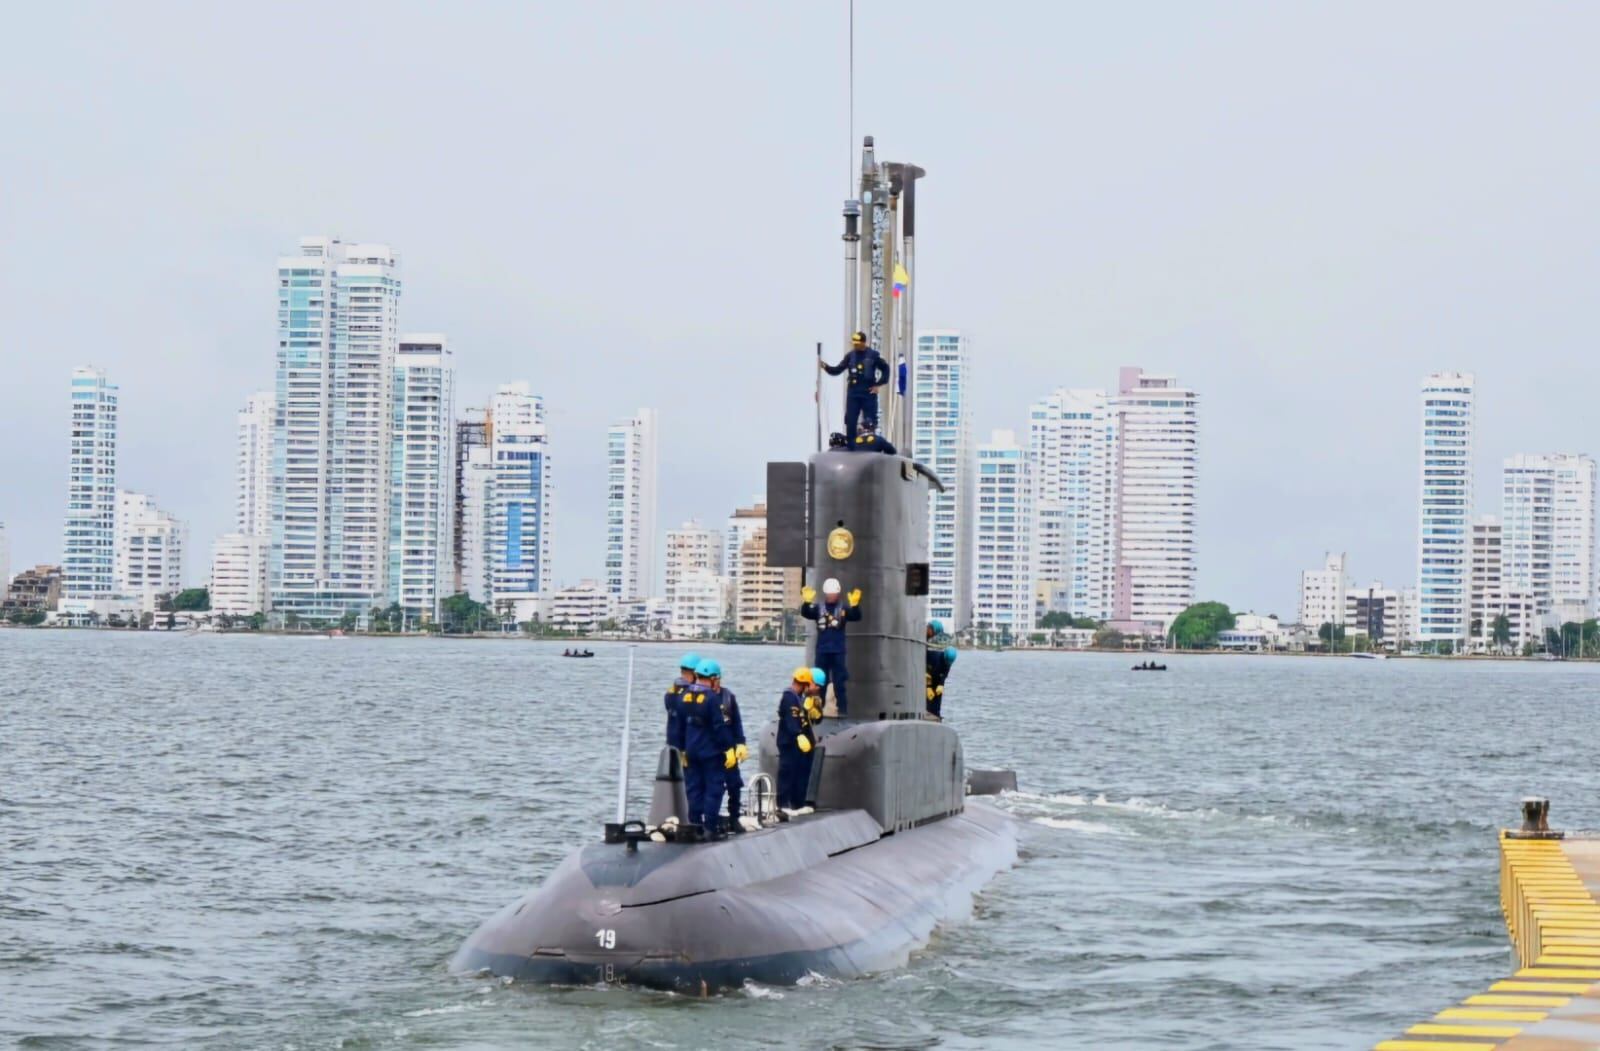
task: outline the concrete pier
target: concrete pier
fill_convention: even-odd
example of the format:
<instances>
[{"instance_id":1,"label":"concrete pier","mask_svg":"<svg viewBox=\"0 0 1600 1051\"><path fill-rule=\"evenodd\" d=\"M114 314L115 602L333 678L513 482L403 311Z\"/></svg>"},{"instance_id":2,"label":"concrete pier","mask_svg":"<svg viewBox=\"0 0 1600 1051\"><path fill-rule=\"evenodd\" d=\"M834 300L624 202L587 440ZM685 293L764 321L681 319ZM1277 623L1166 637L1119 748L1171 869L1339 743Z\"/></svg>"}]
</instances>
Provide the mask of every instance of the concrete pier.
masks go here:
<instances>
[{"instance_id":1,"label":"concrete pier","mask_svg":"<svg viewBox=\"0 0 1600 1051\"><path fill-rule=\"evenodd\" d=\"M1414 1026L1399 1037L1377 1043L1374 1051L1583 1051L1600 1047L1600 838L1522 838L1508 831L1500 837L1502 909L1518 963L1517 969L1505 979Z\"/></svg>"}]
</instances>

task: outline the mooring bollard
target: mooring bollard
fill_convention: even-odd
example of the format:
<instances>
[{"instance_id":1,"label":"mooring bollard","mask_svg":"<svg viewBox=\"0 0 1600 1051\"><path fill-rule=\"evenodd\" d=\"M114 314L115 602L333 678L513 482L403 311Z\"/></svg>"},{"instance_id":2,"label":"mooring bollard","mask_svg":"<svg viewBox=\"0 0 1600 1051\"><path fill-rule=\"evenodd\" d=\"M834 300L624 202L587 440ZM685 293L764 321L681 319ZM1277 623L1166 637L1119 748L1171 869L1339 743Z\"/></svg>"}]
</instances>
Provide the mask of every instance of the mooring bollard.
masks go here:
<instances>
[{"instance_id":1,"label":"mooring bollard","mask_svg":"<svg viewBox=\"0 0 1600 1051\"><path fill-rule=\"evenodd\" d=\"M1551 830L1548 823L1550 800L1546 797L1529 796L1522 799L1521 806L1523 818L1521 828L1508 834L1515 838L1533 839L1538 838L1560 839L1564 836L1563 832Z\"/></svg>"}]
</instances>

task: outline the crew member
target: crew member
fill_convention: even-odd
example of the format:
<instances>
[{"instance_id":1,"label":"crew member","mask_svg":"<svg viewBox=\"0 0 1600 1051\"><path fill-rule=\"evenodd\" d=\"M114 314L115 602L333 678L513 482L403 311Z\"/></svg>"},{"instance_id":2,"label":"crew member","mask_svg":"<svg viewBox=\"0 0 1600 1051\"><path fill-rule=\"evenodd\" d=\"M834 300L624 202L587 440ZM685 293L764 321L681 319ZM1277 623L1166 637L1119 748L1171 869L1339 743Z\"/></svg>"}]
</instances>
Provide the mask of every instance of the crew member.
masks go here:
<instances>
[{"instance_id":1,"label":"crew member","mask_svg":"<svg viewBox=\"0 0 1600 1051\"><path fill-rule=\"evenodd\" d=\"M737 700L733 692L722 685L720 675L713 676L711 687L721 695L721 713L732 737L735 763L724 771L724 782L728 799L728 826L730 831L741 834L744 830L740 823L742 790L744 783L738 764L748 758L747 743Z\"/></svg>"},{"instance_id":2,"label":"crew member","mask_svg":"<svg viewBox=\"0 0 1600 1051\"><path fill-rule=\"evenodd\" d=\"M815 653L818 665L833 684L838 717L847 717L848 707L845 686L848 676L846 656L846 623L861 620L861 589L850 591L847 602L840 599L841 585L837 579L829 578L823 583L823 604L815 604L816 592L808 586L802 589L801 617L818 623L817 643Z\"/></svg>"},{"instance_id":3,"label":"crew member","mask_svg":"<svg viewBox=\"0 0 1600 1051\"><path fill-rule=\"evenodd\" d=\"M664 695L664 704L667 715L666 738L668 746L680 753L684 750L684 730L679 702L684 692L694 684L700 658L695 653L686 653L680 661L679 673Z\"/></svg>"},{"instance_id":4,"label":"crew member","mask_svg":"<svg viewBox=\"0 0 1600 1051\"><path fill-rule=\"evenodd\" d=\"M891 442L876 433L876 423L872 420L863 420L853 444L849 446L852 451L863 452L880 452L890 454L897 454L897 449Z\"/></svg>"},{"instance_id":5,"label":"crew member","mask_svg":"<svg viewBox=\"0 0 1600 1051\"><path fill-rule=\"evenodd\" d=\"M731 734L722 714L721 697L712 684L720 675L720 665L711 659L701 660L696 670L696 683L682 695L680 702L684 726L687 760L685 779L690 823L701 826L712 838L721 838L720 815L725 770L734 765L736 754Z\"/></svg>"},{"instance_id":6,"label":"crew member","mask_svg":"<svg viewBox=\"0 0 1600 1051\"><path fill-rule=\"evenodd\" d=\"M778 753L777 804L782 809L797 809L805 805L805 797L809 781L815 737L810 716L812 670L804 667L794 669L790 687L782 694L778 708L778 723L776 743Z\"/></svg>"},{"instance_id":7,"label":"crew member","mask_svg":"<svg viewBox=\"0 0 1600 1051\"><path fill-rule=\"evenodd\" d=\"M937 718L941 718L942 702L945 684L957 655L956 649L952 646L940 647L935 644L936 636L943 634L943 624L935 619L928 624L926 635L928 645L926 662L927 702L927 712Z\"/></svg>"},{"instance_id":8,"label":"crew member","mask_svg":"<svg viewBox=\"0 0 1600 1051\"><path fill-rule=\"evenodd\" d=\"M847 438L853 442L857 432L857 419L862 416L876 424L878 417L877 389L890 379L890 366L876 350L868 346L865 334L859 331L853 334L851 348L837 365L829 365L819 359L819 366L832 376L848 372L845 405L845 422Z\"/></svg>"}]
</instances>

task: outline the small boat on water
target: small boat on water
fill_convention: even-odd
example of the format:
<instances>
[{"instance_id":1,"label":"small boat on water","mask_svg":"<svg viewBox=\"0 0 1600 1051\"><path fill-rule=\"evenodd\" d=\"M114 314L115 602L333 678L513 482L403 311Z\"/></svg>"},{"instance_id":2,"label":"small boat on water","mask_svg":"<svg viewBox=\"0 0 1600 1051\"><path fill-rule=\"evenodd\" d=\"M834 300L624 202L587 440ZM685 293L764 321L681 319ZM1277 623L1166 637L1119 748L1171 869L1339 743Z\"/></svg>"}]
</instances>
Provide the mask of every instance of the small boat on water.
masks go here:
<instances>
[{"instance_id":1,"label":"small boat on water","mask_svg":"<svg viewBox=\"0 0 1600 1051\"><path fill-rule=\"evenodd\" d=\"M1133 666L1131 670L1136 671L1164 671L1168 669L1165 664L1158 664L1148 661L1143 663Z\"/></svg>"},{"instance_id":2,"label":"small boat on water","mask_svg":"<svg viewBox=\"0 0 1600 1051\"><path fill-rule=\"evenodd\" d=\"M1388 660L1387 654L1360 652L1350 654L1350 656L1356 659L1373 660Z\"/></svg>"},{"instance_id":3,"label":"small boat on water","mask_svg":"<svg viewBox=\"0 0 1600 1051\"><path fill-rule=\"evenodd\" d=\"M581 651L568 649L563 652L562 656L570 658L593 658L595 655L593 651L585 650Z\"/></svg>"}]
</instances>

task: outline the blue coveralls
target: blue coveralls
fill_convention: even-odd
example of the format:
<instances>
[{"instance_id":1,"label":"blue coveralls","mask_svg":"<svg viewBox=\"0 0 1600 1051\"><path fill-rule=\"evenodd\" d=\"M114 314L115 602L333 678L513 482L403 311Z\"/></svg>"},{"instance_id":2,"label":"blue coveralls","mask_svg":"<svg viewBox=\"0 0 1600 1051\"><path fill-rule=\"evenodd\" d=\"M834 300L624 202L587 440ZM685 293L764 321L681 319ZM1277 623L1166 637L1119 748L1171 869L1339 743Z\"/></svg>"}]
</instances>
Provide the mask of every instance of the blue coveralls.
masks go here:
<instances>
[{"instance_id":1,"label":"blue coveralls","mask_svg":"<svg viewBox=\"0 0 1600 1051\"><path fill-rule=\"evenodd\" d=\"M859 417L864 414L876 426L878 419L878 401L871 388L885 384L891 376L890 366L875 349L869 347L849 350L837 365L823 365L830 376L848 372L845 407L846 437L852 441L856 438Z\"/></svg>"},{"instance_id":2,"label":"blue coveralls","mask_svg":"<svg viewBox=\"0 0 1600 1051\"><path fill-rule=\"evenodd\" d=\"M848 679L846 656L845 624L861 620L862 613L859 606L853 607L842 601L835 603L803 603L800 609L801 617L818 622L818 629L815 656L817 666L821 668L834 688L838 715L844 717L848 710L845 684Z\"/></svg>"},{"instance_id":3,"label":"blue coveralls","mask_svg":"<svg viewBox=\"0 0 1600 1051\"><path fill-rule=\"evenodd\" d=\"M684 748L684 729L678 702L682 695L692 684L681 676L676 678L664 696L664 704L667 715L666 741L669 746L681 752Z\"/></svg>"},{"instance_id":4,"label":"blue coveralls","mask_svg":"<svg viewBox=\"0 0 1600 1051\"><path fill-rule=\"evenodd\" d=\"M805 805L812 764L812 753L802 752L797 741L803 736L816 740L804 712L804 700L791 689L784 692L780 698L776 742L779 760L777 783L777 800L780 807L794 809Z\"/></svg>"},{"instance_id":5,"label":"blue coveralls","mask_svg":"<svg viewBox=\"0 0 1600 1051\"><path fill-rule=\"evenodd\" d=\"M926 663L928 696L926 705L927 711L937 717L941 717L943 687L951 669L951 665L945 654L944 647L931 647L927 649Z\"/></svg>"},{"instance_id":6,"label":"blue coveralls","mask_svg":"<svg viewBox=\"0 0 1600 1051\"><path fill-rule=\"evenodd\" d=\"M724 778L728 799L728 816L732 824L736 827L741 813L741 796L744 783L740 768L736 764L733 768L724 770ZM747 745L742 719L735 695L725 688L721 690L723 696L722 711L723 717L729 728L735 745Z\"/></svg>"},{"instance_id":7,"label":"blue coveralls","mask_svg":"<svg viewBox=\"0 0 1600 1051\"><path fill-rule=\"evenodd\" d=\"M684 692L679 702L684 725L687 757L685 784L689 810L688 821L712 831L718 829L724 784L725 752L733 746L731 734L722 714L721 699L718 692L707 686L697 684Z\"/></svg>"},{"instance_id":8,"label":"blue coveralls","mask_svg":"<svg viewBox=\"0 0 1600 1051\"><path fill-rule=\"evenodd\" d=\"M891 442L876 433L868 434L863 433L856 436L851 444L847 446L851 451L872 452L880 452L890 454L897 454L897 449Z\"/></svg>"}]
</instances>

